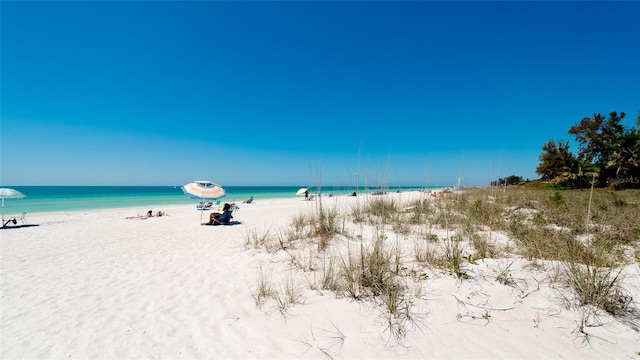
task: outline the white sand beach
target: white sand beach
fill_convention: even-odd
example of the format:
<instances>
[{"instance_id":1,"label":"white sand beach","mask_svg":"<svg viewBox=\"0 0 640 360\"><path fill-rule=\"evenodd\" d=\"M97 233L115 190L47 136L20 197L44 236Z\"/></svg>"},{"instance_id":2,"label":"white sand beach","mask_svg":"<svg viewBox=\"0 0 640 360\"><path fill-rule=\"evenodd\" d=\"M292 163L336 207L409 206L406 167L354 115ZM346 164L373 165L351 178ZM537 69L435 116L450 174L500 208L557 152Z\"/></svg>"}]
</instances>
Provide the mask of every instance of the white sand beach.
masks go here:
<instances>
[{"instance_id":1,"label":"white sand beach","mask_svg":"<svg viewBox=\"0 0 640 360\"><path fill-rule=\"evenodd\" d=\"M226 226L202 226L194 204L160 207L168 216L138 220L124 218L147 212L147 208L29 214L28 221L39 226L0 230L0 355L1 359L68 358L129 359L434 359L637 359L640 352L640 332L632 325L623 323L602 311L593 313L567 304L570 294L553 280L552 263L530 261L518 256L477 260L475 265L466 264L467 279L457 279L442 268L421 269L407 259L406 279L411 295L404 304L410 304L411 316L392 322L380 300L340 297L316 286L321 271L313 263L314 247L268 251L250 243L268 233L275 240L286 231L296 216L316 211L317 202L292 199L255 200L253 204L241 204L234 216L235 224ZM364 197L334 196L321 199L325 207L347 214L356 201L367 201ZM624 284L636 301L640 292L640 271L637 263L624 268ZM275 298L259 298L261 280L272 285L275 292L295 294L295 301L281 306ZM406 250L407 258L414 245L413 240L387 232L388 241ZM384 195L403 203L426 196L418 191ZM338 237L335 241L344 257L350 247L358 248L358 240ZM507 286L494 280L508 266L511 280ZM375 229L346 224L365 237L375 233ZM510 241L497 235L496 241Z\"/></svg>"}]
</instances>

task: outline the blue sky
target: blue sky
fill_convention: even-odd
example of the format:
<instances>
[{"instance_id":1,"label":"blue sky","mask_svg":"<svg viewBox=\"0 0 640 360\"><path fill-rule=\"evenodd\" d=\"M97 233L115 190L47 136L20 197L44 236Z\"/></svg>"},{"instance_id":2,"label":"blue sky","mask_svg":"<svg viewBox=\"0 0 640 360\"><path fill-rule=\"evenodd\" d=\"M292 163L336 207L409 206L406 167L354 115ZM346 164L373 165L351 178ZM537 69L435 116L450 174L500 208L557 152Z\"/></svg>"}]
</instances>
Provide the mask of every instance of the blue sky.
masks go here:
<instances>
[{"instance_id":1,"label":"blue sky","mask_svg":"<svg viewBox=\"0 0 640 360\"><path fill-rule=\"evenodd\" d=\"M485 185L498 176L517 175L533 179L542 145L549 139L570 139L567 130L586 116L614 111L628 113L624 123L632 127L640 106L640 2L365 2L293 2L133 1L111 2L1 2L1 149L0 184L5 185L177 185L204 178L226 185L331 185L343 184L452 185L460 177L464 185Z\"/></svg>"}]
</instances>

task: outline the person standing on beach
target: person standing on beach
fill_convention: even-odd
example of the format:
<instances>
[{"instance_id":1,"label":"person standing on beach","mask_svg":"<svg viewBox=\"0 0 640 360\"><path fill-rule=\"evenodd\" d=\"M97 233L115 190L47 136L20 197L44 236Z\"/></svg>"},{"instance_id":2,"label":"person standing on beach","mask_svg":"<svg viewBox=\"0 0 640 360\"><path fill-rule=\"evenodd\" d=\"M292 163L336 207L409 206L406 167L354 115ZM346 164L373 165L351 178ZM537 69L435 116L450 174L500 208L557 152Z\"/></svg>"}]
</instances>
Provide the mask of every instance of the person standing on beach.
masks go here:
<instances>
[{"instance_id":1,"label":"person standing on beach","mask_svg":"<svg viewBox=\"0 0 640 360\"><path fill-rule=\"evenodd\" d=\"M309 199L309 192L307 189L305 192L305 201L308 201Z\"/></svg>"}]
</instances>

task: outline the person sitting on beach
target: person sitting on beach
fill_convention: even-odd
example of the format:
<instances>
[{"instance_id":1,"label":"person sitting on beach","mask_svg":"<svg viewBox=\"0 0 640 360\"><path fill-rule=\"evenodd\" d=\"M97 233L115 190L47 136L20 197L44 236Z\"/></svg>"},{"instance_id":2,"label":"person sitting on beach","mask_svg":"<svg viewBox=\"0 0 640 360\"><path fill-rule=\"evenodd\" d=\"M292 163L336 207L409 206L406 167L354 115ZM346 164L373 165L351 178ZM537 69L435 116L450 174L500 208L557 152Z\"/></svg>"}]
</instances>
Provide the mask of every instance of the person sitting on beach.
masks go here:
<instances>
[{"instance_id":1,"label":"person sitting on beach","mask_svg":"<svg viewBox=\"0 0 640 360\"><path fill-rule=\"evenodd\" d=\"M249 204L253 202L253 196L249 196L251 197L248 199L243 201L243 203L245 203Z\"/></svg>"},{"instance_id":2,"label":"person sitting on beach","mask_svg":"<svg viewBox=\"0 0 640 360\"><path fill-rule=\"evenodd\" d=\"M158 211L155 215L152 210L149 210L146 216L149 217L161 217L166 214L161 211Z\"/></svg>"},{"instance_id":3,"label":"person sitting on beach","mask_svg":"<svg viewBox=\"0 0 640 360\"><path fill-rule=\"evenodd\" d=\"M219 220L226 214L231 212L231 204L227 203L225 203L223 208L222 213L214 212L210 214L208 223L209 225L213 224L214 220Z\"/></svg>"}]
</instances>

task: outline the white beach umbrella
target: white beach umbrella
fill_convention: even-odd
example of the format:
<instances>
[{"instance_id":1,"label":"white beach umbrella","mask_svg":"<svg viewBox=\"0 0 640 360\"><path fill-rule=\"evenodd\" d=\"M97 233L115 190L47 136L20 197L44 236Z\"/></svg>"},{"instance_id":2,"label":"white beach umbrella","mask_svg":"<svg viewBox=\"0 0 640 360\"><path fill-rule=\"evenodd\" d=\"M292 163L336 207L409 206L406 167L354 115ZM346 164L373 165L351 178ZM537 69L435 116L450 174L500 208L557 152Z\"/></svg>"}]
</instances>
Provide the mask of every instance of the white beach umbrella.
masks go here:
<instances>
[{"instance_id":1,"label":"white beach umbrella","mask_svg":"<svg viewBox=\"0 0 640 360\"><path fill-rule=\"evenodd\" d=\"M9 199L10 198L14 198L18 199L26 197L24 194L17 190L10 188L0 188L0 193L2 212L2 220L4 223L4 204L5 198Z\"/></svg>"},{"instance_id":2,"label":"white beach umbrella","mask_svg":"<svg viewBox=\"0 0 640 360\"><path fill-rule=\"evenodd\" d=\"M304 193L308 192L308 188L301 188L296 192L296 196L300 196L306 194Z\"/></svg>"}]
</instances>

